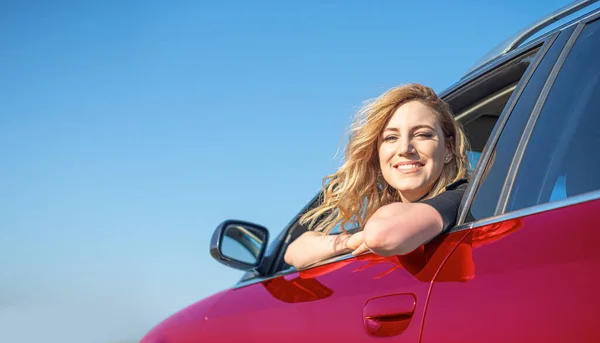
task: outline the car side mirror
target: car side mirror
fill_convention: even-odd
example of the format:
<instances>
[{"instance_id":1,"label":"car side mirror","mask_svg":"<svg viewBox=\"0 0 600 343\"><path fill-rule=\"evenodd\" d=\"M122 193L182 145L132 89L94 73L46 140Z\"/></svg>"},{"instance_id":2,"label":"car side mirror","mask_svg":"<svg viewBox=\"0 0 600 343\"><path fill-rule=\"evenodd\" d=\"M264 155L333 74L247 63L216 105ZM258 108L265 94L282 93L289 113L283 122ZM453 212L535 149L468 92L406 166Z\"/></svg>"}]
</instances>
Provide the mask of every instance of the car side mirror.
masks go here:
<instances>
[{"instance_id":1,"label":"car side mirror","mask_svg":"<svg viewBox=\"0 0 600 343\"><path fill-rule=\"evenodd\" d=\"M255 224L238 220L226 220L217 227L212 237L210 247L210 252L211 256L221 263L230 267L246 271L256 270L262 264L269 238L269 232L265 227Z\"/></svg>"}]
</instances>

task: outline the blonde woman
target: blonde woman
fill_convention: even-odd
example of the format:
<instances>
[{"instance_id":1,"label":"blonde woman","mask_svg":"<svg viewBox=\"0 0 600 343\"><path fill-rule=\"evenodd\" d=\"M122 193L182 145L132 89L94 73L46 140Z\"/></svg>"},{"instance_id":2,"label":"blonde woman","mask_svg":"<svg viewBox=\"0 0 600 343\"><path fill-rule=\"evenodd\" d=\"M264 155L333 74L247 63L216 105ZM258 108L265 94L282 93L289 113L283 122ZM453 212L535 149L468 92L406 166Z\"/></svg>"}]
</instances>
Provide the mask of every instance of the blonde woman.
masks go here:
<instances>
[{"instance_id":1,"label":"blonde woman","mask_svg":"<svg viewBox=\"0 0 600 343\"><path fill-rule=\"evenodd\" d=\"M319 206L308 211L302 217L300 221L310 229L289 245L285 255L285 262L298 268L303 268L321 260L351 251L355 256L368 251L383 256L407 254L455 225L459 205L467 184L468 174L467 140L461 126L455 121L450 107L438 97L432 89L417 83L391 89L364 106L358 114L352 127L342 166L333 174L325 177L323 193ZM341 225L342 233L338 235L329 235L330 231L337 225ZM356 227L358 232L351 234L346 231Z\"/></svg>"}]
</instances>

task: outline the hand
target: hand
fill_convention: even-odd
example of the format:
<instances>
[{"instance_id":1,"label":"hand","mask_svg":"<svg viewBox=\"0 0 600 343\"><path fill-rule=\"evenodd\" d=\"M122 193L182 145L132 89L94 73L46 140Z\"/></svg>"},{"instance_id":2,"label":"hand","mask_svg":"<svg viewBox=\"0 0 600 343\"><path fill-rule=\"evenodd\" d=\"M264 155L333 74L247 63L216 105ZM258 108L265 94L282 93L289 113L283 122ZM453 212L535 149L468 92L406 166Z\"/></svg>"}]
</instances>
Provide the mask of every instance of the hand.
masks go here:
<instances>
[{"instance_id":1,"label":"hand","mask_svg":"<svg viewBox=\"0 0 600 343\"><path fill-rule=\"evenodd\" d=\"M368 247L364 242L363 236L363 232L361 231L351 235L346 244L348 248L352 250L352 255L356 256L371 250Z\"/></svg>"},{"instance_id":2,"label":"hand","mask_svg":"<svg viewBox=\"0 0 600 343\"><path fill-rule=\"evenodd\" d=\"M347 242L351 236L349 233L344 233L333 235L312 231L307 231L301 235L288 246L284 256L285 262L299 269L304 268L316 262L322 261L325 259L352 251L347 246Z\"/></svg>"}]
</instances>

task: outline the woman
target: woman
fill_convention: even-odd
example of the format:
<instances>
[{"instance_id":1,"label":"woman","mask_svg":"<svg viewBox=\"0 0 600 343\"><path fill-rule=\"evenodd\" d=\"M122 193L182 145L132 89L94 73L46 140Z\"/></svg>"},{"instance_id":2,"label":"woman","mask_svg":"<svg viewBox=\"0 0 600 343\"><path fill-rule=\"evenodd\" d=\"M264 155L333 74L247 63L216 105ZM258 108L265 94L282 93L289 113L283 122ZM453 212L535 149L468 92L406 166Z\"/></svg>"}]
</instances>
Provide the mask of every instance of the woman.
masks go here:
<instances>
[{"instance_id":1,"label":"woman","mask_svg":"<svg viewBox=\"0 0 600 343\"><path fill-rule=\"evenodd\" d=\"M459 205L467 183L468 173L467 140L460 124L455 121L450 107L438 97L432 89L416 83L391 89L364 106L358 114L352 127L342 166L333 174L324 179L324 187L320 204L303 215L300 221L310 229L289 245L284 260L298 269L330 257L349 252L356 255L369 251L382 256L407 254L455 224ZM328 234L336 225L340 225L343 233L336 235ZM350 227L360 230L353 234L346 232Z\"/></svg>"}]
</instances>

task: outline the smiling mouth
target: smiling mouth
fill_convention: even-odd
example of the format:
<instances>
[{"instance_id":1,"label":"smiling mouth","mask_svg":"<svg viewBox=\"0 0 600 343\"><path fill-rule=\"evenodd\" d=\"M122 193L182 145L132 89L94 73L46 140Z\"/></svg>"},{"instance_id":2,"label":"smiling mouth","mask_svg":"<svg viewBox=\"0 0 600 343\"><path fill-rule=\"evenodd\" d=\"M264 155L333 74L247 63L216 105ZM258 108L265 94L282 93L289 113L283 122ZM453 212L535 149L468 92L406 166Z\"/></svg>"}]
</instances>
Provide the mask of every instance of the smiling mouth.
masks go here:
<instances>
[{"instance_id":1,"label":"smiling mouth","mask_svg":"<svg viewBox=\"0 0 600 343\"><path fill-rule=\"evenodd\" d=\"M394 168L400 171L413 171L418 169L424 166L425 165L421 162L412 162L410 163L400 163L393 165L393 169Z\"/></svg>"}]
</instances>

